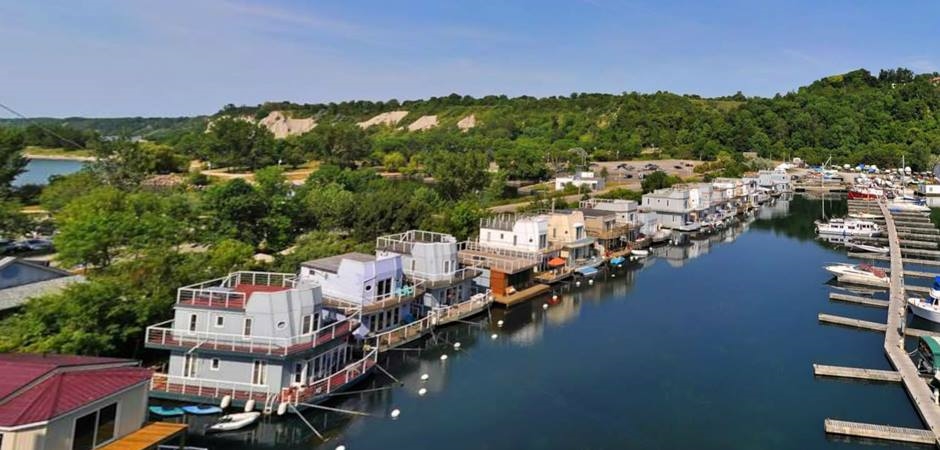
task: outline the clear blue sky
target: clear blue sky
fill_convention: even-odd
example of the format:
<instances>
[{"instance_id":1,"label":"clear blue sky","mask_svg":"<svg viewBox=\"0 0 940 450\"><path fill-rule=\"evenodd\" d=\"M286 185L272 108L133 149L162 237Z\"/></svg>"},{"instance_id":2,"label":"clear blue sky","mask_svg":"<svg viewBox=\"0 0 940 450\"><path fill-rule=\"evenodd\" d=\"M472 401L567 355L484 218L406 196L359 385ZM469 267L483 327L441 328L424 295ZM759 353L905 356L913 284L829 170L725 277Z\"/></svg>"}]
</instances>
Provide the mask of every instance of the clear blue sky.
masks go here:
<instances>
[{"instance_id":1,"label":"clear blue sky","mask_svg":"<svg viewBox=\"0 0 940 450\"><path fill-rule=\"evenodd\" d=\"M405 1L90 0L0 0L0 101L30 116L163 116L213 113L225 104L252 104L272 100L322 102L360 99L409 99L450 94L563 95L575 92L669 91L714 96L742 91L749 96L789 91L823 76L862 67L874 70L905 65L917 72L940 71L940 1L893 2L868 0L782 1L737 0L559 1Z\"/></svg>"}]
</instances>

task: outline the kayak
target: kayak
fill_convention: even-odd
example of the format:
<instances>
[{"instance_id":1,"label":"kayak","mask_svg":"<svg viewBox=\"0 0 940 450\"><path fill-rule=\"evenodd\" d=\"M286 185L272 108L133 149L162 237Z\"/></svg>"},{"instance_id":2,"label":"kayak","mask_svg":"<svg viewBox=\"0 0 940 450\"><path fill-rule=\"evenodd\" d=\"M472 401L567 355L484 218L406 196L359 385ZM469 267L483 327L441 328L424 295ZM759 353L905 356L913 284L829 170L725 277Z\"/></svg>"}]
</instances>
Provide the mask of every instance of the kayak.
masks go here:
<instances>
[{"instance_id":1,"label":"kayak","mask_svg":"<svg viewBox=\"0 0 940 450\"><path fill-rule=\"evenodd\" d=\"M227 415L220 417L216 423L207 428L207 433L233 431L241 429L253 424L259 419L261 413L254 411Z\"/></svg>"},{"instance_id":2,"label":"kayak","mask_svg":"<svg viewBox=\"0 0 940 450\"><path fill-rule=\"evenodd\" d=\"M151 406L147 409L152 413L159 416L166 417L176 417L184 415L183 409L176 407L172 407L168 408L161 406Z\"/></svg>"},{"instance_id":3,"label":"kayak","mask_svg":"<svg viewBox=\"0 0 940 450\"><path fill-rule=\"evenodd\" d=\"M193 415L207 415L218 414L222 412L222 408L215 406L209 406L191 405L189 406L184 406L181 408L185 413Z\"/></svg>"}]
</instances>

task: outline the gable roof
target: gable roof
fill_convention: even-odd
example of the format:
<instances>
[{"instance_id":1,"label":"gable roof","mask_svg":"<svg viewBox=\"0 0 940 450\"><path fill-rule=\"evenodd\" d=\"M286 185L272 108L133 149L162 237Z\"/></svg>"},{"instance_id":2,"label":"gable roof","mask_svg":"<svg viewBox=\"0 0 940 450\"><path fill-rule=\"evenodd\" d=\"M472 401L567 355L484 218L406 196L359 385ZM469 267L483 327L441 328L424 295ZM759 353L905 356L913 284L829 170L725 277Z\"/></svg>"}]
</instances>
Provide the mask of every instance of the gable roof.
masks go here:
<instances>
[{"instance_id":1,"label":"gable roof","mask_svg":"<svg viewBox=\"0 0 940 450\"><path fill-rule=\"evenodd\" d=\"M149 380L151 375L150 370L138 367L136 361L123 359L58 355L47 355L11 353L0 355L0 426L11 427L47 421L95 401L106 398L121 391Z\"/></svg>"}]
</instances>

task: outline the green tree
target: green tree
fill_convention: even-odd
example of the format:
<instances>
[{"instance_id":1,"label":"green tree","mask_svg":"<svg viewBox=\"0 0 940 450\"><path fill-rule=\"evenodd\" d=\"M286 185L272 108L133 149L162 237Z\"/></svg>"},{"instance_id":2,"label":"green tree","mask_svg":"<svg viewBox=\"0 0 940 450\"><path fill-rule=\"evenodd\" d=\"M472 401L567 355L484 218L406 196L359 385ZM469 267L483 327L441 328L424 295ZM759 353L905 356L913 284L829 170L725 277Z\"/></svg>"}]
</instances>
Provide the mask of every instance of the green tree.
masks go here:
<instances>
[{"instance_id":1,"label":"green tree","mask_svg":"<svg viewBox=\"0 0 940 450\"><path fill-rule=\"evenodd\" d=\"M23 157L21 152L24 147L24 139L22 133L17 130L5 128L0 128L0 199L8 193L11 183L18 175L24 171L27 161Z\"/></svg>"},{"instance_id":2,"label":"green tree","mask_svg":"<svg viewBox=\"0 0 940 450\"><path fill-rule=\"evenodd\" d=\"M666 173L662 171L656 171L646 175L641 182L643 193L651 192L657 189L667 188L679 181L675 177L670 176Z\"/></svg>"},{"instance_id":3,"label":"green tree","mask_svg":"<svg viewBox=\"0 0 940 450\"><path fill-rule=\"evenodd\" d=\"M488 179L486 158L483 154L474 152L466 153L441 151L433 155L429 163L430 172L442 194L451 199L457 199L467 195L477 195L482 188L487 185Z\"/></svg>"},{"instance_id":4,"label":"green tree","mask_svg":"<svg viewBox=\"0 0 940 450\"><path fill-rule=\"evenodd\" d=\"M252 123L242 119L227 117L223 117L212 122L205 146L206 155L214 164L246 168L252 170L266 166L277 164L276 146L273 134L264 126Z\"/></svg>"}]
</instances>

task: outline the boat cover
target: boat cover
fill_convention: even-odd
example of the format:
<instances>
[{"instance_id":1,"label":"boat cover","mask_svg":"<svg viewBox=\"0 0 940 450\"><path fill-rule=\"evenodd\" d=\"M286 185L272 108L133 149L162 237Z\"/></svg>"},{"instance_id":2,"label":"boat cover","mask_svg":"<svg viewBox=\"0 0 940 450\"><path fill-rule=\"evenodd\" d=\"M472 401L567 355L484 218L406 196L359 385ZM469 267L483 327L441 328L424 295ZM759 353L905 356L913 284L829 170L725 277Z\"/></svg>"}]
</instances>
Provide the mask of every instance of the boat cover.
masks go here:
<instances>
[{"instance_id":1,"label":"boat cover","mask_svg":"<svg viewBox=\"0 0 940 450\"><path fill-rule=\"evenodd\" d=\"M940 363L940 341L937 337L931 336L924 336L919 339L927 345L934 357L934 362L935 366Z\"/></svg>"},{"instance_id":2,"label":"boat cover","mask_svg":"<svg viewBox=\"0 0 940 450\"><path fill-rule=\"evenodd\" d=\"M557 257L553 258L552 258L548 261L548 265L551 267L559 267L565 265L566 262L564 258Z\"/></svg>"},{"instance_id":3,"label":"boat cover","mask_svg":"<svg viewBox=\"0 0 940 450\"><path fill-rule=\"evenodd\" d=\"M579 268L574 271L584 276L591 276L595 275L599 272L596 268L589 266L585 266Z\"/></svg>"},{"instance_id":4,"label":"boat cover","mask_svg":"<svg viewBox=\"0 0 940 450\"><path fill-rule=\"evenodd\" d=\"M934 279L933 285L933 289L936 290L940 290L940 276L936 276Z\"/></svg>"}]
</instances>

